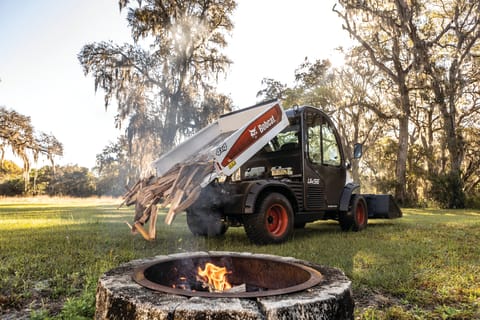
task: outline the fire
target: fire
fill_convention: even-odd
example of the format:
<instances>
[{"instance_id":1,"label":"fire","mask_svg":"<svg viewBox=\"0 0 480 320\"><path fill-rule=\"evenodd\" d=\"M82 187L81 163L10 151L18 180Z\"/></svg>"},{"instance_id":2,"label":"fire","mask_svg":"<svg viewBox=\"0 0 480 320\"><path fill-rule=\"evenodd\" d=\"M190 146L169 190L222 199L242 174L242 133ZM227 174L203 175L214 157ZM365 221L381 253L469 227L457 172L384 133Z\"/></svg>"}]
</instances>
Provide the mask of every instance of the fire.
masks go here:
<instances>
[{"instance_id":1,"label":"fire","mask_svg":"<svg viewBox=\"0 0 480 320\"><path fill-rule=\"evenodd\" d=\"M201 280L207 284L210 291L215 291L220 292L231 289L232 285L228 281L226 278L226 275L231 272L227 271L226 267L221 267L217 266L212 263L206 263L204 269L198 267L198 275Z\"/></svg>"}]
</instances>

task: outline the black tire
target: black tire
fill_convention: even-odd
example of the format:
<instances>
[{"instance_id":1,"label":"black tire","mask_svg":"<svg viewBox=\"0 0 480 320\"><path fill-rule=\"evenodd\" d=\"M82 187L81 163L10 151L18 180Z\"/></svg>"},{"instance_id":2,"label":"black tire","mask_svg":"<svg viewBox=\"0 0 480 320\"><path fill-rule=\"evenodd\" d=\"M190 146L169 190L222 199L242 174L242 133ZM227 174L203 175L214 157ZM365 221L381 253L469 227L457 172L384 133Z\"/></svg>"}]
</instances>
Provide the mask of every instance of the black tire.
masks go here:
<instances>
[{"instance_id":1,"label":"black tire","mask_svg":"<svg viewBox=\"0 0 480 320\"><path fill-rule=\"evenodd\" d=\"M186 210L187 216L187 224L190 230L194 235L199 236L214 237L223 235L228 229L228 225L224 220L220 212L216 210L212 209L208 210L199 208L190 208Z\"/></svg>"},{"instance_id":2,"label":"black tire","mask_svg":"<svg viewBox=\"0 0 480 320\"><path fill-rule=\"evenodd\" d=\"M305 228L306 224L306 222L294 222L294 228L297 229L301 229Z\"/></svg>"},{"instance_id":3,"label":"black tire","mask_svg":"<svg viewBox=\"0 0 480 320\"><path fill-rule=\"evenodd\" d=\"M350 229L356 232L365 229L368 223L368 213L367 204L363 196L359 195L353 195L350 201L349 212L340 212L339 219L340 226L343 231L349 231Z\"/></svg>"},{"instance_id":4,"label":"black tire","mask_svg":"<svg viewBox=\"0 0 480 320\"><path fill-rule=\"evenodd\" d=\"M339 213L339 223L342 231L350 231L353 224L353 219L350 211L345 212L345 211Z\"/></svg>"},{"instance_id":5,"label":"black tire","mask_svg":"<svg viewBox=\"0 0 480 320\"><path fill-rule=\"evenodd\" d=\"M367 204L363 196L357 195L353 197L352 201L351 210L353 214L354 220L354 222L352 226L352 230L356 232L362 230L366 228L368 223L368 213Z\"/></svg>"},{"instance_id":6,"label":"black tire","mask_svg":"<svg viewBox=\"0 0 480 320\"><path fill-rule=\"evenodd\" d=\"M292 206L286 197L279 193L271 193L260 199L256 206L256 209L254 214L244 216L244 228L249 239L254 243L260 245L266 244L281 243L287 241L291 236L293 232L294 219Z\"/></svg>"}]
</instances>

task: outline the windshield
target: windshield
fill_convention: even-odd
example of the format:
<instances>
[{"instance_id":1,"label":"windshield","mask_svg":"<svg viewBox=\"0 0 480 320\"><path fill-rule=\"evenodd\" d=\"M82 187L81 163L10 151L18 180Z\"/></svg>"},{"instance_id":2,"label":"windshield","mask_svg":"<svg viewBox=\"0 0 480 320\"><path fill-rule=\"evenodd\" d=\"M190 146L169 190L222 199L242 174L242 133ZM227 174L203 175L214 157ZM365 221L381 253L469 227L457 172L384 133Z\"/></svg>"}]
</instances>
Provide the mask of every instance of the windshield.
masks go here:
<instances>
[{"instance_id":1,"label":"windshield","mask_svg":"<svg viewBox=\"0 0 480 320\"><path fill-rule=\"evenodd\" d=\"M290 125L287 127L275 137L265 146L264 150L268 152L274 152L279 151L292 150L300 148L299 134L300 130L300 126L297 124L293 125Z\"/></svg>"}]
</instances>

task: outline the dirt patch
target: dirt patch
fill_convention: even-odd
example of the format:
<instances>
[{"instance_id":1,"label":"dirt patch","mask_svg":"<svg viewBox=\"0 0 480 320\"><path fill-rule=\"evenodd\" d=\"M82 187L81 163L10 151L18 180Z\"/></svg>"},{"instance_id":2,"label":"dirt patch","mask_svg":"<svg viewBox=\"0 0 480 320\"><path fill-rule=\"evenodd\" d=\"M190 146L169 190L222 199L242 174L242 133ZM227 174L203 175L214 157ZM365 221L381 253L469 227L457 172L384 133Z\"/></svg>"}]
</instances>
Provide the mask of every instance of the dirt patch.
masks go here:
<instances>
[{"instance_id":1,"label":"dirt patch","mask_svg":"<svg viewBox=\"0 0 480 320\"><path fill-rule=\"evenodd\" d=\"M47 295L34 291L32 295L29 299L17 299L13 297L8 297L4 295L0 295L0 319L5 320L19 320L30 319L32 312L36 311L45 310L49 316L59 314L63 306L64 302L63 300L52 300Z\"/></svg>"},{"instance_id":2,"label":"dirt patch","mask_svg":"<svg viewBox=\"0 0 480 320\"><path fill-rule=\"evenodd\" d=\"M382 292L378 290L364 289L355 290L354 294L355 308L357 312L363 313L364 310L369 309L382 309L397 305L402 305L400 299L386 293Z\"/></svg>"}]
</instances>

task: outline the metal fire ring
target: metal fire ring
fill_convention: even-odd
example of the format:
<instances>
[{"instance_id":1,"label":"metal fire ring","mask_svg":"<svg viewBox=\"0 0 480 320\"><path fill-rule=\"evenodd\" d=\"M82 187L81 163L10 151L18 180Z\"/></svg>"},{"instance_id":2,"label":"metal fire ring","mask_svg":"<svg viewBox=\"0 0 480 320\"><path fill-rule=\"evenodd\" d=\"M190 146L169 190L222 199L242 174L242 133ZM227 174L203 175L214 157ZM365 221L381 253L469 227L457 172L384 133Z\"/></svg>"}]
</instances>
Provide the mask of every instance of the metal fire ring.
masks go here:
<instances>
[{"instance_id":1,"label":"metal fire ring","mask_svg":"<svg viewBox=\"0 0 480 320\"><path fill-rule=\"evenodd\" d=\"M133 271L132 279L139 284L149 289L166 293L191 297L251 298L273 296L302 291L317 285L323 280L323 276L319 271L304 265L276 258L273 256L258 255L254 254L247 256L233 253L211 254L207 256L193 253L188 256L184 256L179 258L175 257L145 264L136 267ZM236 292L219 292L197 291L179 288L175 288L152 281L146 278L145 271L154 266L161 264L189 259L193 260L198 259L204 259L207 258L216 258L249 259L262 260L291 266L307 272L309 276L307 280L296 285L286 287L277 289L271 289L260 291ZM282 277L282 275L277 276Z\"/></svg>"}]
</instances>

